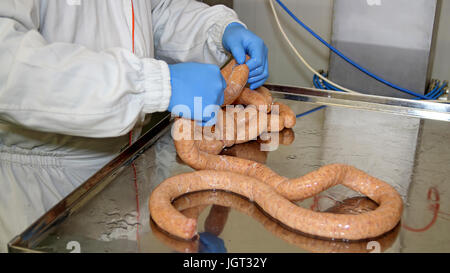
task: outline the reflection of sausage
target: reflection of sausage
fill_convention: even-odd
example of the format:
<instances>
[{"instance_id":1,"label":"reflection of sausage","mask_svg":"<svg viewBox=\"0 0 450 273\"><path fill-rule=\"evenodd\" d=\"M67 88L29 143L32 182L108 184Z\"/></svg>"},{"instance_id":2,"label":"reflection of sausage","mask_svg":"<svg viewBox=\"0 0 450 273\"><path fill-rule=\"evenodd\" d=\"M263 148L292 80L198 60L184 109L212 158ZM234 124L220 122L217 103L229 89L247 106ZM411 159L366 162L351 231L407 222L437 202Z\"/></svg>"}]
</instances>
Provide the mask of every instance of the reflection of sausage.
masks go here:
<instances>
[{"instance_id":1,"label":"reflection of sausage","mask_svg":"<svg viewBox=\"0 0 450 273\"><path fill-rule=\"evenodd\" d=\"M264 140L258 138L258 140L234 145L230 147L226 147L223 150L223 142L215 140L213 141L206 140L198 141L199 149L201 151L210 154L218 154L230 156L252 160L261 163L265 163L269 152L261 150L261 143L265 143L274 142L275 138L274 139L274 134L279 134L278 142L273 144L291 145L295 138L295 135L292 129L284 129L281 133L275 132L264 134ZM178 164L186 164L177 154L176 160Z\"/></svg>"},{"instance_id":2,"label":"reflection of sausage","mask_svg":"<svg viewBox=\"0 0 450 273\"><path fill-rule=\"evenodd\" d=\"M290 145L294 142L295 138L295 134L293 130L289 128L286 129L284 129L281 133L280 131L280 136L279 140L280 144L285 145Z\"/></svg>"},{"instance_id":3,"label":"reflection of sausage","mask_svg":"<svg viewBox=\"0 0 450 273\"><path fill-rule=\"evenodd\" d=\"M326 212L334 213L339 214L352 214L356 215L375 210L378 206L377 204L368 198L364 197L352 197L354 198L349 198L345 200L326 210Z\"/></svg>"},{"instance_id":4,"label":"reflection of sausage","mask_svg":"<svg viewBox=\"0 0 450 273\"><path fill-rule=\"evenodd\" d=\"M231 172L211 171L201 171L174 176L166 180L153 191L149 204L150 213L157 224L166 231L178 237L188 239L193 237L196 233L197 224L195 219L185 217L172 206L171 201L183 194L193 192L213 189L233 192L253 200L267 213L282 223L295 230L320 237L340 239L358 240L380 236L395 227L399 221L402 210L402 201L398 193L391 186L352 167L343 165L330 165L299 178L291 180L284 178L277 186L273 187L255 178ZM287 199L293 200L307 198L315 195L324 190L337 184L341 184L366 195L380 205L373 211L358 215L344 215L314 212L297 206ZM253 172L253 176L257 177L259 175Z\"/></svg>"},{"instance_id":5,"label":"reflection of sausage","mask_svg":"<svg viewBox=\"0 0 450 273\"><path fill-rule=\"evenodd\" d=\"M296 116L294 112L286 105L280 102L275 102L274 105L279 107L279 112L280 118L283 118L284 120L284 126L287 128L292 128L295 126L296 122Z\"/></svg>"},{"instance_id":6,"label":"reflection of sausage","mask_svg":"<svg viewBox=\"0 0 450 273\"><path fill-rule=\"evenodd\" d=\"M344 252L348 253L363 252L371 251L367 249L368 241L349 242L322 240L303 235L289 230L279 224L266 216L252 203L234 194L218 191L205 191L185 195L174 201L173 205L177 210L186 211L186 209L199 207L204 208L208 205L213 204L235 209L250 216L259 222L269 231L276 236L291 244L312 252ZM351 198L351 200L345 200L338 206L331 208L336 213L346 213L349 209L346 205L350 206L352 211L368 211L373 210L373 206L365 200L358 202L359 206L355 207L353 203L358 198ZM376 240L380 245L382 251L388 249L395 241L397 237L400 224L392 231L372 240ZM185 250L188 243L192 244L192 241L178 240L169 237L163 238L157 237L164 242L171 240L170 244L165 243L178 251ZM190 248L191 251L195 248Z\"/></svg>"},{"instance_id":7,"label":"reflection of sausage","mask_svg":"<svg viewBox=\"0 0 450 273\"><path fill-rule=\"evenodd\" d=\"M274 144L290 145L294 142L295 138L295 134L293 130L289 128L287 128L282 131L278 133L279 132L275 132L265 133L261 134L257 141L260 143L270 143L277 139L279 142Z\"/></svg>"},{"instance_id":8,"label":"reflection of sausage","mask_svg":"<svg viewBox=\"0 0 450 273\"><path fill-rule=\"evenodd\" d=\"M224 228L227 221L230 210L230 209L231 208L218 205L213 205L210 210L209 214L205 221L204 228L205 226L205 231L217 236L219 236L222 232Z\"/></svg>"},{"instance_id":9,"label":"reflection of sausage","mask_svg":"<svg viewBox=\"0 0 450 273\"><path fill-rule=\"evenodd\" d=\"M256 142L257 141L253 141L251 142L235 145L229 148L223 150L221 154L240 158L243 158L255 161L261 163L265 163L267 159L268 153L267 151L261 151L260 147L260 143Z\"/></svg>"},{"instance_id":10,"label":"reflection of sausage","mask_svg":"<svg viewBox=\"0 0 450 273\"><path fill-rule=\"evenodd\" d=\"M220 154L230 156L247 159L261 163L265 163L268 155L268 151L261 150L261 143L271 143L272 145L276 145L280 144L285 145L291 145L295 138L295 135L292 129L285 129L281 132L264 133L261 140L259 137L258 141L253 141L236 145L229 148L225 148ZM275 142L276 139L279 142ZM278 138L275 137L277 134ZM201 147L200 150L205 151L201 149Z\"/></svg>"}]
</instances>

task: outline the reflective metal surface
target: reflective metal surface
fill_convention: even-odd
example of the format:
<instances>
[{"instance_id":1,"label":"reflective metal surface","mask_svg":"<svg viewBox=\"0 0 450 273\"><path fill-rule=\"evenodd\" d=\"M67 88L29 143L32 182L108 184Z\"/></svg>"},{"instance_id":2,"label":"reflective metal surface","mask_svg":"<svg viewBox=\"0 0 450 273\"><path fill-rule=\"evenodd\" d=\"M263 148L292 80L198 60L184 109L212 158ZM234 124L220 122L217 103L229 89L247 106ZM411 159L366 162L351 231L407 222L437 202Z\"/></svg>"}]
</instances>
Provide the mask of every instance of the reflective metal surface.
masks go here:
<instances>
[{"instance_id":1,"label":"reflective metal surface","mask_svg":"<svg viewBox=\"0 0 450 273\"><path fill-rule=\"evenodd\" d=\"M448 120L448 105L437 106L408 101L403 106L394 103L383 104L378 97L341 97L341 94L332 93L328 96L315 96L306 88L303 94L274 93L275 97L280 98L299 114L324 104L329 107L298 119L295 129L295 140L290 146L280 145L276 151L263 154L259 158L275 171L287 177L298 177L327 164L340 163L352 165L393 185L403 197L405 204L402 221L396 229L382 237L357 243L318 240L286 229L265 216L254 204L232 194L204 192L188 196L189 200L198 200L198 205L191 208L182 206L186 213L199 217L200 241L179 241L160 231L151 221L147 206L149 195L154 188L165 179L174 175L193 171L177 158L166 120L148 133L111 164L103 169L21 235L11 242L9 251L26 252L32 251L51 252L204 252L212 251L247 252L367 252L375 251L392 252L450 252L450 197L450 170L448 166L450 159L450 123L441 120ZM358 194L346 188L338 186L300 203L298 205L322 211ZM210 236L202 232L211 229L212 222L223 228L217 231L218 236ZM409 115L390 113L398 108L416 109ZM137 179L135 184L132 163L136 166ZM424 113L436 113L425 115L427 119L417 118ZM227 204L233 206L230 210L223 208Z\"/></svg>"},{"instance_id":2,"label":"reflective metal surface","mask_svg":"<svg viewBox=\"0 0 450 273\"><path fill-rule=\"evenodd\" d=\"M358 94L351 94L342 92L318 90L309 88L305 88L267 84L266 87L273 91L276 98L293 100L317 103L323 105L335 105L352 108L371 110L390 113L392 114L409 116L427 119L450 121L450 103L441 103L393 98L389 97Z\"/></svg>"}]
</instances>

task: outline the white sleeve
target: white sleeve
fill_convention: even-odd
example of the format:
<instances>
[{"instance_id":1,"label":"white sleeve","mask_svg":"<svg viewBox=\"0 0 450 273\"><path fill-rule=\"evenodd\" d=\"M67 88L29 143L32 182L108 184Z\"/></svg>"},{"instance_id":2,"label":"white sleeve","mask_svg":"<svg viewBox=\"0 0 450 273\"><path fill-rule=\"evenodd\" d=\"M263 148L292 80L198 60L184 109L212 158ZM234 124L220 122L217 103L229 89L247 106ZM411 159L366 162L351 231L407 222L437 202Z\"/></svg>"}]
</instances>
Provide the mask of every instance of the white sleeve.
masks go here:
<instances>
[{"instance_id":1,"label":"white sleeve","mask_svg":"<svg viewBox=\"0 0 450 273\"><path fill-rule=\"evenodd\" d=\"M170 75L167 63L153 59L140 59L126 49L114 48L100 52L94 52L80 45L64 43L48 43L37 30L39 29L39 0L0 0L0 120L17 124L34 130L86 137L113 137L123 135L131 131L141 114L167 110L171 94Z\"/></svg>"},{"instance_id":2,"label":"white sleeve","mask_svg":"<svg viewBox=\"0 0 450 273\"><path fill-rule=\"evenodd\" d=\"M224 64L229 57L222 44L222 37L227 25L233 22L238 22L245 25L238 20L237 14L233 10L221 5L211 6L192 0L152 0L152 16L156 57L170 63L185 62L192 62L211 63L219 65Z\"/></svg>"}]
</instances>

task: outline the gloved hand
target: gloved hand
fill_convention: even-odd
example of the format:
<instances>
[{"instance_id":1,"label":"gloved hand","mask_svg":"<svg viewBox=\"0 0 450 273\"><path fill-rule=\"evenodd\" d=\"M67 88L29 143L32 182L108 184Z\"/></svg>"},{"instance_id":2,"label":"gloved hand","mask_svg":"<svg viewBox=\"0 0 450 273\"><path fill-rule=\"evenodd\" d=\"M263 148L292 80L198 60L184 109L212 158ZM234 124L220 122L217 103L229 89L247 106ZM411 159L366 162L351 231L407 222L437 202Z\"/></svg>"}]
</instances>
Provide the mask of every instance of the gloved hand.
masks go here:
<instances>
[{"instance_id":1,"label":"gloved hand","mask_svg":"<svg viewBox=\"0 0 450 273\"><path fill-rule=\"evenodd\" d=\"M223 46L227 51L231 52L237 63L244 64L246 59L246 54L250 56L250 58L246 63L250 71L248 83L249 83L252 90L262 86L269 76L268 67L268 49L263 40L247 29L241 24L235 22L228 25L225 30L222 40Z\"/></svg>"},{"instance_id":2,"label":"gloved hand","mask_svg":"<svg viewBox=\"0 0 450 273\"><path fill-rule=\"evenodd\" d=\"M193 119L202 122L208 122L207 126L213 126L216 122L217 112L224 101L224 90L226 86L226 82L221 73L219 67L215 65L195 63L181 63L179 64L169 65L170 74L171 78L172 94L169 105L168 110L174 114L189 119ZM215 105L213 107L208 105Z\"/></svg>"},{"instance_id":3,"label":"gloved hand","mask_svg":"<svg viewBox=\"0 0 450 273\"><path fill-rule=\"evenodd\" d=\"M220 238L208 232L203 232L198 235L200 235L200 239L199 252L202 253L226 253L227 251L223 240Z\"/></svg>"}]
</instances>

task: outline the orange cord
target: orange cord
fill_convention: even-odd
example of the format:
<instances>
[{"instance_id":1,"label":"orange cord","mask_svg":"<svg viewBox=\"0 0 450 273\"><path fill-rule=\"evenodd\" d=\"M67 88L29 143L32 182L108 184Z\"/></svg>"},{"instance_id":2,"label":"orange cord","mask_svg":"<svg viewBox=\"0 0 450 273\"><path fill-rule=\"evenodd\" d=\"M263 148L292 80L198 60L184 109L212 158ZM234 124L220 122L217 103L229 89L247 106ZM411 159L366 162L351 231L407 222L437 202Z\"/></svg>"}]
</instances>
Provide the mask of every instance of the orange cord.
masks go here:
<instances>
[{"instance_id":1,"label":"orange cord","mask_svg":"<svg viewBox=\"0 0 450 273\"><path fill-rule=\"evenodd\" d=\"M131 164L133 171L133 176L135 192L136 206L137 213L136 220L136 238L138 246L139 251L140 249L139 229L140 221L140 214L139 195L137 179L137 171L134 162L131 163ZM134 5L133 0L129 0L131 1L132 11L132 52L135 53L135 20ZM133 131L132 129L129 134L129 146L132 146Z\"/></svg>"},{"instance_id":2,"label":"orange cord","mask_svg":"<svg viewBox=\"0 0 450 273\"><path fill-rule=\"evenodd\" d=\"M439 204L440 198L439 191L434 187L430 187L427 194L427 200L433 204L430 204L430 207L433 212L433 216L429 224L422 228L417 228L409 227L408 225L404 224L402 225L404 229L405 229L412 232L424 232L431 228L435 223L437 220L440 208L440 202Z\"/></svg>"}]
</instances>

